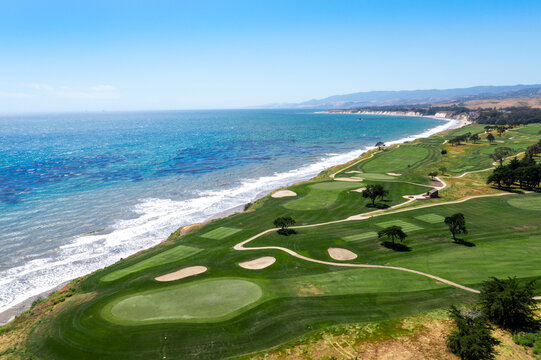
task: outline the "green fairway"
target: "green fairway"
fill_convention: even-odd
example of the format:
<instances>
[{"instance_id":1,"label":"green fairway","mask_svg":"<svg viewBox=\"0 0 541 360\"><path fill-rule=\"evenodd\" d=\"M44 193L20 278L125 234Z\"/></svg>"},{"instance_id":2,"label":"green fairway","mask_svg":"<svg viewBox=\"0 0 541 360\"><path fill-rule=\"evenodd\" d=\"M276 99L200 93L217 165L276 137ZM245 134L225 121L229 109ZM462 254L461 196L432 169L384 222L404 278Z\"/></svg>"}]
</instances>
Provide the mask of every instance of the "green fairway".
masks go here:
<instances>
[{"instance_id":1,"label":"green fairway","mask_svg":"<svg viewBox=\"0 0 541 360\"><path fill-rule=\"evenodd\" d=\"M341 191L356 189L361 187L365 184L358 182L325 182L323 183L318 183L308 186L308 194L298 198L286 202L283 206L288 209L297 210L313 210L327 207L336 202Z\"/></svg>"},{"instance_id":2,"label":"green fairway","mask_svg":"<svg viewBox=\"0 0 541 360\"><path fill-rule=\"evenodd\" d=\"M366 180L392 180L397 178L396 176L386 175L388 174L372 173L363 173L359 174L356 174Z\"/></svg>"},{"instance_id":3,"label":"green fairway","mask_svg":"<svg viewBox=\"0 0 541 360\"><path fill-rule=\"evenodd\" d=\"M513 198L508 201L509 204L514 207L525 210L540 211L541 211L541 198L537 197L532 197L530 198L525 198L527 199L519 198ZM541 217L540 219L540 224L541 222Z\"/></svg>"},{"instance_id":4,"label":"green fairway","mask_svg":"<svg viewBox=\"0 0 541 360\"><path fill-rule=\"evenodd\" d=\"M120 279L130 274L161 265L178 261L196 254L203 250L197 248L189 247L180 245L139 262L131 266L110 273L102 277L101 280L106 282Z\"/></svg>"},{"instance_id":5,"label":"green fairway","mask_svg":"<svg viewBox=\"0 0 541 360\"><path fill-rule=\"evenodd\" d=\"M377 238L377 233L372 231L367 231L369 232L364 232L359 234L347 236L342 238L346 242L363 240L373 238Z\"/></svg>"},{"instance_id":6,"label":"green fairway","mask_svg":"<svg viewBox=\"0 0 541 360\"><path fill-rule=\"evenodd\" d=\"M392 226L400 226L404 232L408 232L420 230L423 228L421 227L416 225L405 221L403 220L389 220L391 221L379 222L381 223L376 223L376 225L382 228L386 228Z\"/></svg>"},{"instance_id":7,"label":"green fairway","mask_svg":"<svg viewBox=\"0 0 541 360\"><path fill-rule=\"evenodd\" d=\"M443 223L445 219L444 217L433 213L429 214L428 214L415 217L415 218L424 222L427 222L432 224Z\"/></svg>"},{"instance_id":8,"label":"green fairway","mask_svg":"<svg viewBox=\"0 0 541 360\"><path fill-rule=\"evenodd\" d=\"M428 156L429 152L427 148L416 146L400 146L399 148L383 152L382 154L366 161L362 167L363 171L370 173L382 173L395 172L400 173L401 170L420 162Z\"/></svg>"},{"instance_id":9,"label":"green fairway","mask_svg":"<svg viewBox=\"0 0 541 360\"><path fill-rule=\"evenodd\" d=\"M126 325L135 325L176 321L194 322L207 321L213 321L226 316L258 300L262 295L262 290L257 284L244 280L218 279L196 283L191 285L172 286L161 289L147 291L119 298L103 307L102 316L106 319L117 324Z\"/></svg>"},{"instance_id":10,"label":"green fairway","mask_svg":"<svg viewBox=\"0 0 541 360\"><path fill-rule=\"evenodd\" d=\"M220 240L232 235L240 231L240 229L231 228L225 227L220 227L211 231L201 235L201 237L212 239Z\"/></svg>"}]
</instances>

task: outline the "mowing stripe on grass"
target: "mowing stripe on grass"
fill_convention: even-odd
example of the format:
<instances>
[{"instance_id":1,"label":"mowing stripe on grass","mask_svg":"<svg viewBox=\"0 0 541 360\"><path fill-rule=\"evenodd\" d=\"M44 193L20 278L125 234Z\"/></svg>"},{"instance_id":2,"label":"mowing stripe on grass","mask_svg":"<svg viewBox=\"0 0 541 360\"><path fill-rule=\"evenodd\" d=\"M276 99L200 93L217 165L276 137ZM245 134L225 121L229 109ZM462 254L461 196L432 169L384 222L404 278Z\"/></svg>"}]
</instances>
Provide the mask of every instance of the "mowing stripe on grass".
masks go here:
<instances>
[{"instance_id":1,"label":"mowing stripe on grass","mask_svg":"<svg viewBox=\"0 0 541 360\"><path fill-rule=\"evenodd\" d=\"M220 227L218 228L213 230L202 235L200 236L202 237L210 239L220 240L241 231L241 229L224 227Z\"/></svg>"},{"instance_id":2,"label":"mowing stripe on grass","mask_svg":"<svg viewBox=\"0 0 541 360\"><path fill-rule=\"evenodd\" d=\"M392 226L398 226L402 227L402 230L406 232L411 231L413 231L422 230L423 228L414 224L401 220L393 220L384 222L380 223L375 224L380 227L385 228Z\"/></svg>"},{"instance_id":3,"label":"mowing stripe on grass","mask_svg":"<svg viewBox=\"0 0 541 360\"><path fill-rule=\"evenodd\" d=\"M342 239L347 242L350 242L362 240L371 238L375 238L378 236L376 232L366 232L362 233L349 236L343 237Z\"/></svg>"},{"instance_id":4,"label":"mowing stripe on grass","mask_svg":"<svg viewBox=\"0 0 541 360\"><path fill-rule=\"evenodd\" d=\"M442 223L444 222L444 217L433 213L429 213L431 214L427 214L415 217L415 218L424 222L431 223L431 224Z\"/></svg>"},{"instance_id":5,"label":"mowing stripe on grass","mask_svg":"<svg viewBox=\"0 0 541 360\"><path fill-rule=\"evenodd\" d=\"M103 281L113 281L142 270L177 261L193 255L203 250L196 248L180 245L139 262L126 268L114 271L104 276L99 280Z\"/></svg>"}]
</instances>

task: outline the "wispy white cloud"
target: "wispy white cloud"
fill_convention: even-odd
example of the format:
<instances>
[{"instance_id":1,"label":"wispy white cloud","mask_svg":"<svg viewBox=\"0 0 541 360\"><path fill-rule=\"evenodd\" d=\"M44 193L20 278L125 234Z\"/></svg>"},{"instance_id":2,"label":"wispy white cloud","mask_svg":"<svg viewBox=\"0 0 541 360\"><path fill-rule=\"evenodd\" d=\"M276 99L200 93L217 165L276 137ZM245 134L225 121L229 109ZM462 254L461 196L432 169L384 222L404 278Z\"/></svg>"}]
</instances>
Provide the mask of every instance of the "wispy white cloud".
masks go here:
<instances>
[{"instance_id":1,"label":"wispy white cloud","mask_svg":"<svg viewBox=\"0 0 541 360\"><path fill-rule=\"evenodd\" d=\"M31 94L23 93L5 92L0 91L0 98L27 98L32 96Z\"/></svg>"},{"instance_id":2,"label":"wispy white cloud","mask_svg":"<svg viewBox=\"0 0 541 360\"><path fill-rule=\"evenodd\" d=\"M28 83L30 84L25 84L25 86L33 89L38 90L53 91L54 89L51 85L40 83Z\"/></svg>"}]
</instances>

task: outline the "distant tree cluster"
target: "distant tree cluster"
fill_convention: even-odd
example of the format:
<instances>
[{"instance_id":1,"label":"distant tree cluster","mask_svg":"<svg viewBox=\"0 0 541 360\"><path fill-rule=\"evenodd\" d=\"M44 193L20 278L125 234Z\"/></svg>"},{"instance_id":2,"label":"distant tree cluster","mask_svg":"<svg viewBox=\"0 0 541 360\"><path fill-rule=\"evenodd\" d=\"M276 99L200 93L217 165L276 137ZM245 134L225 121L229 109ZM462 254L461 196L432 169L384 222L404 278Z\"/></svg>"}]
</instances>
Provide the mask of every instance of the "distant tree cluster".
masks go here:
<instances>
[{"instance_id":1,"label":"distant tree cluster","mask_svg":"<svg viewBox=\"0 0 541 360\"><path fill-rule=\"evenodd\" d=\"M539 189L541 182L541 164L536 164L532 154L527 154L523 159L519 160L515 157L508 165L501 165L495 169L491 175L487 179L487 184L494 184L499 188L506 187L510 187L518 183L519 187L525 189Z\"/></svg>"},{"instance_id":2,"label":"distant tree cluster","mask_svg":"<svg viewBox=\"0 0 541 360\"><path fill-rule=\"evenodd\" d=\"M541 123L541 109L524 107L523 108L517 107L512 107L499 110L492 110L478 111L478 115L475 120L477 123L503 125L523 125L533 123Z\"/></svg>"},{"instance_id":3,"label":"distant tree cluster","mask_svg":"<svg viewBox=\"0 0 541 360\"><path fill-rule=\"evenodd\" d=\"M459 145L463 142L471 141L472 143L476 144L480 139L479 134L473 134L470 132L460 135L454 137L449 140L449 143L453 145Z\"/></svg>"}]
</instances>

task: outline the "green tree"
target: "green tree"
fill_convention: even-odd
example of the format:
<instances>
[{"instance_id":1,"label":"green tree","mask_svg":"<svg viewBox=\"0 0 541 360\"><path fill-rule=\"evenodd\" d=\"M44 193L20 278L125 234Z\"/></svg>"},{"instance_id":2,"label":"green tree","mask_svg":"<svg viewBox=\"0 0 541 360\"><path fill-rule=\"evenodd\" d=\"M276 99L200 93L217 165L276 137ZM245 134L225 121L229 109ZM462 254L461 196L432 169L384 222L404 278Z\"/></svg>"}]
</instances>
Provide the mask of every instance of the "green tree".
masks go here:
<instances>
[{"instance_id":1,"label":"green tree","mask_svg":"<svg viewBox=\"0 0 541 360\"><path fill-rule=\"evenodd\" d=\"M480 297L480 305L482 310L493 323L503 328L514 332L522 330L528 330L538 327L539 323L535 319L536 301L533 299L536 279L523 284L515 277L506 279L500 279L493 277L489 280L483 282Z\"/></svg>"},{"instance_id":2,"label":"green tree","mask_svg":"<svg viewBox=\"0 0 541 360\"><path fill-rule=\"evenodd\" d=\"M488 139L489 143L491 143L495 141L495 136L494 138L493 134L489 133L487 136L487 141Z\"/></svg>"},{"instance_id":3,"label":"green tree","mask_svg":"<svg viewBox=\"0 0 541 360\"><path fill-rule=\"evenodd\" d=\"M470 140L475 144L480 140L480 138L478 134L474 134L470 136Z\"/></svg>"},{"instance_id":4,"label":"green tree","mask_svg":"<svg viewBox=\"0 0 541 360\"><path fill-rule=\"evenodd\" d=\"M438 172L434 171L431 172L427 174L431 177L432 180L435 180L435 178L438 174Z\"/></svg>"},{"instance_id":5,"label":"green tree","mask_svg":"<svg viewBox=\"0 0 541 360\"><path fill-rule=\"evenodd\" d=\"M453 238L453 242L457 242L456 235L459 234L467 234L466 223L464 215L461 213L456 213L448 217L445 217L444 221L448 226Z\"/></svg>"},{"instance_id":6,"label":"green tree","mask_svg":"<svg viewBox=\"0 0 541 360\"><path fill-rule=\"evenodd\" d=\"M296 222L292 217L288 216L283 216L285 217L279 217L275 219L273 223L275 227L280 228L277 233L284 235L288 235L295 232L287 228L296 224Z\"/></svg>"},{"instance_id":7,"label":"green tree","mask_svg":"<svg viewBox=\"0 0 541 360\"><path fill-rule=\"evenodd\" d=\"M448 349L463 360L489 360L494 359L496 353L495 348L500 342L492 336L490 326L482 315L475 311L468 312L462 311L451 305L449 312L451 318L454 322L456 328L451 333L448 337L447 342Z\"/></svg>"},{"instance_id":8,"label":"green tree","mask_svg":"<svg viewBox=\"0 0 541 360\"><path fill-rule=\"evenodd\" d=\"M447 168L444 166L440 166L439 169L440 173L443 175L447 172Z\"/></svg>"},{"instance_id":9,"label":"green tree","mask_svg":"<svg viewBox=\"0 0 541 360\"><path fill-rule=\"evenodd\" d=\"M385 147L385 143L380 141L379 141L374 145L379 148L377 149L380 150L381 150L382 147Z\"/></svg>"},{"instance_id":10,"label":"green tree","mask_svg":"<svg viewBox=\"0 0 541 360\"><path fill-rule=\"evenodd\" d=\"M391 226L386 228L379 231L378 234L378 239L384 237L390 238L393 245L394 245L396 240L403 242L407 236L407 234L403 232L402 227L398 226Z\"/></svg>"},{"instance_id":11,"label":"green tree","mask_svg":"<svg viewBox=\"0 0 541 360\"><path fill-rule=\"evenodd\" d=\"M495 161L499 161L501 167L503 165L503 161L505 158L513 153L512 149L508 147L499 147L494 150L494 153L489 156Z\"/></svg>"},{"instance_id":12,"label":"green tree","mask_svg":"<svg viewBox=\"0 0 541 360\"><path fill-rule=\"evenodd\" d=\"M371 184L366 186L366 189L362 192L362 196L365 198L369 198L372 202L372 206L375 206L375 201L380 194L380 188L376 185L378 184Z\"/></svg>"}]
</instances>

